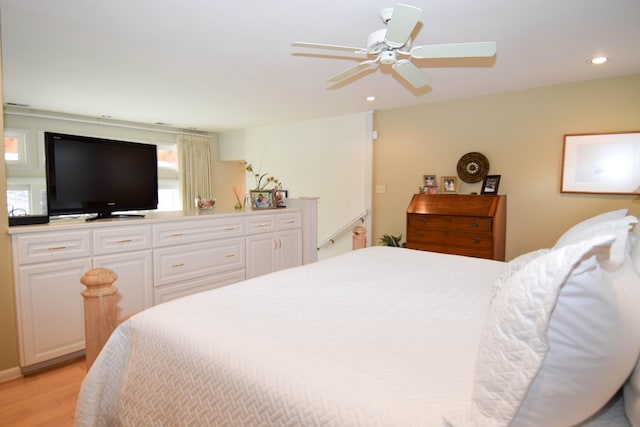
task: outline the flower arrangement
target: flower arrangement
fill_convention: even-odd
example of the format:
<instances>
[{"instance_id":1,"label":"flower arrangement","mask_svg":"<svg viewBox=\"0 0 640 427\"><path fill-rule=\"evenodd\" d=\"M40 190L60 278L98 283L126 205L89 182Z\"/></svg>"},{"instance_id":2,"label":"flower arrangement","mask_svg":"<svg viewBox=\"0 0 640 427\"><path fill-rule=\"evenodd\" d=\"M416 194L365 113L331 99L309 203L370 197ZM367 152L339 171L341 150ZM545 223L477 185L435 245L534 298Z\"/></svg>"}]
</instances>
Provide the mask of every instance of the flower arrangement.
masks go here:
<instances>
[{"instance_id":1,"label":"flower arrangement","mask_svg":"<svg viewBox=\"0 0 640 427\"><path fill-rule=\"evenodd\" d=\"M261 174L255 171L254 170L252 165L245 162L245 168L247 172L251 174L254 178L256 183L254 190L258 191L265 190L269 184L273 184L274 189L282 187L282 183L275 177L271 176L267 173Z\"/></svg>"}]
</instances>

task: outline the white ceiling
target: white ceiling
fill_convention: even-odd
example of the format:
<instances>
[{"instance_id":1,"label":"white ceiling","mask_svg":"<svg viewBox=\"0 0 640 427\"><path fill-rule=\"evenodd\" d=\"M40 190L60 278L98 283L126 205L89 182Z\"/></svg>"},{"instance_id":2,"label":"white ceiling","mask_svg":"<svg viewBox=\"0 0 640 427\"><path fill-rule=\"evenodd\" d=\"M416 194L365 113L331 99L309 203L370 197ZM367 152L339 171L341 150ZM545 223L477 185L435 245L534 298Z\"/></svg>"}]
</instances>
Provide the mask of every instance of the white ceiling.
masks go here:
<instances>
[{"instance_id":1,"label":"white ceiling","mask_svg":"<svg viewBox=\"0 0 640 427\"><path fill-rule=\"evenodd\" d=\"M495 40L499 49L493 60L423 60L416 62L433 80L432 86L421 90L412 89L385 69L364 73L336 86L326 83L326 79L355 64L356 59L340 53L290 47L290 42L299 41L366 47L368 33L383 28L378 11L395 3L388 0L237 0L226 2L211 0L0 0L4 103L24 104L37 109L147 123L163 122L175 127L216 132L246 127L391 108L562 83L640 73L640 0L407 0L403 2L424 9L413 45ZM587 59L595 55L608 55L614 60L599 67L587 64ZM376 102L364 101L366 95L376 95Z\"/></svg>"}]
</instances>

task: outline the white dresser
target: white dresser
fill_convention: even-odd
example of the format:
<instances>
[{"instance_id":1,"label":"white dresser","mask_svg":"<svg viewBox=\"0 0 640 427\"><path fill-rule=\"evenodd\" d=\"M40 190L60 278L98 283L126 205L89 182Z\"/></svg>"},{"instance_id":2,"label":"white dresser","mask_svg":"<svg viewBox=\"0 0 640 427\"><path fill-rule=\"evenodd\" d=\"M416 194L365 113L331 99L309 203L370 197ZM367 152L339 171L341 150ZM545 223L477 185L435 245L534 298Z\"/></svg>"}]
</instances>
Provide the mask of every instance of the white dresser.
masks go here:
<instances>
[{"instance_id":1,"label":"white dresser","mask_svg":"<svg viewBox=\"0 0 640 427\"><path fill-rule=\"evenodd\" d=\"M308 199L297 203L291 199L294 208L194 215L170 215L135 219L97 222L63 219L44 225L9 227L12 242L20 360L24 372L77 355L84 350L83 308L81 276L91 268L104 267L112 270L119 276L114 284L119 291L118 316L125 317L154 305L194 293L215 288L274 271L316 261L317 248L316 199Z\"/></svg>"}]
</instances>

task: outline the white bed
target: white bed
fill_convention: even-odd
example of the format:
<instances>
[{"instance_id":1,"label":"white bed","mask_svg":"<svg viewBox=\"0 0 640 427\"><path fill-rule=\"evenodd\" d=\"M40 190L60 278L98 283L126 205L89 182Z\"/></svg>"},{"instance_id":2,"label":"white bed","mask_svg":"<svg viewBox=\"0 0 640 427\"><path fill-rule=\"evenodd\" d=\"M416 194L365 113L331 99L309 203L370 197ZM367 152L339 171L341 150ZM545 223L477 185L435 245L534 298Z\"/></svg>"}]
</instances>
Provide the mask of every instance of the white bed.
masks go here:
<instances>
[{"instance_id":1,"label":"white bed","mask_svg":"<svg viewBox=\"0 0 640 427\"><path fill-rule=\"evenodd\" d=\"M474 418L474 406L482 406L478 399L479 364L493 338L487 334L488 316L496 302L492 300L497 282L509 290L511 277L524 269L524 257L511 263L386 247L372 247L294 269L287 270L162 304L140 313L118 327L94 363L81 389L76 415L76 426L180 426L185 425L256 426L412 426L485 425ZM583 426L628 426L620 390L622 382L588 413L594 414L606 401L610 402ZM598 241L590 247L611 246L611 242ZM640 336L630 352L640 353ZM630 249L625 248L626 265L631 264ZM527 258L549 257L543 251Z\"/></svg>"}]
</instances>

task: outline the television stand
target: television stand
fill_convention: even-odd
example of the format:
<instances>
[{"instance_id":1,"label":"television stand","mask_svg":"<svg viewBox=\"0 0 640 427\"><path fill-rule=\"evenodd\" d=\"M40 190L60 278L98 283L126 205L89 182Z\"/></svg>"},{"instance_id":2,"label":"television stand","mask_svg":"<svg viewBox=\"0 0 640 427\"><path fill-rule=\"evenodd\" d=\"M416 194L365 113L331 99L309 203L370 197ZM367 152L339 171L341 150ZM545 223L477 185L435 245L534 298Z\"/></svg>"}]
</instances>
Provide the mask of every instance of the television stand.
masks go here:
<instances>
[{"instance_id":1,"label":"television stand","mask_svg":"<svg viewBox=\"0 0 640 427\"><path fill-rule=\"evenodd\" d=\"M85 221L89 222L102 220L121 219L143 218L146 216L143 214L122 214L104 213L100 213L93 217L86 218Z\"/></svg>"}]
</instances>

